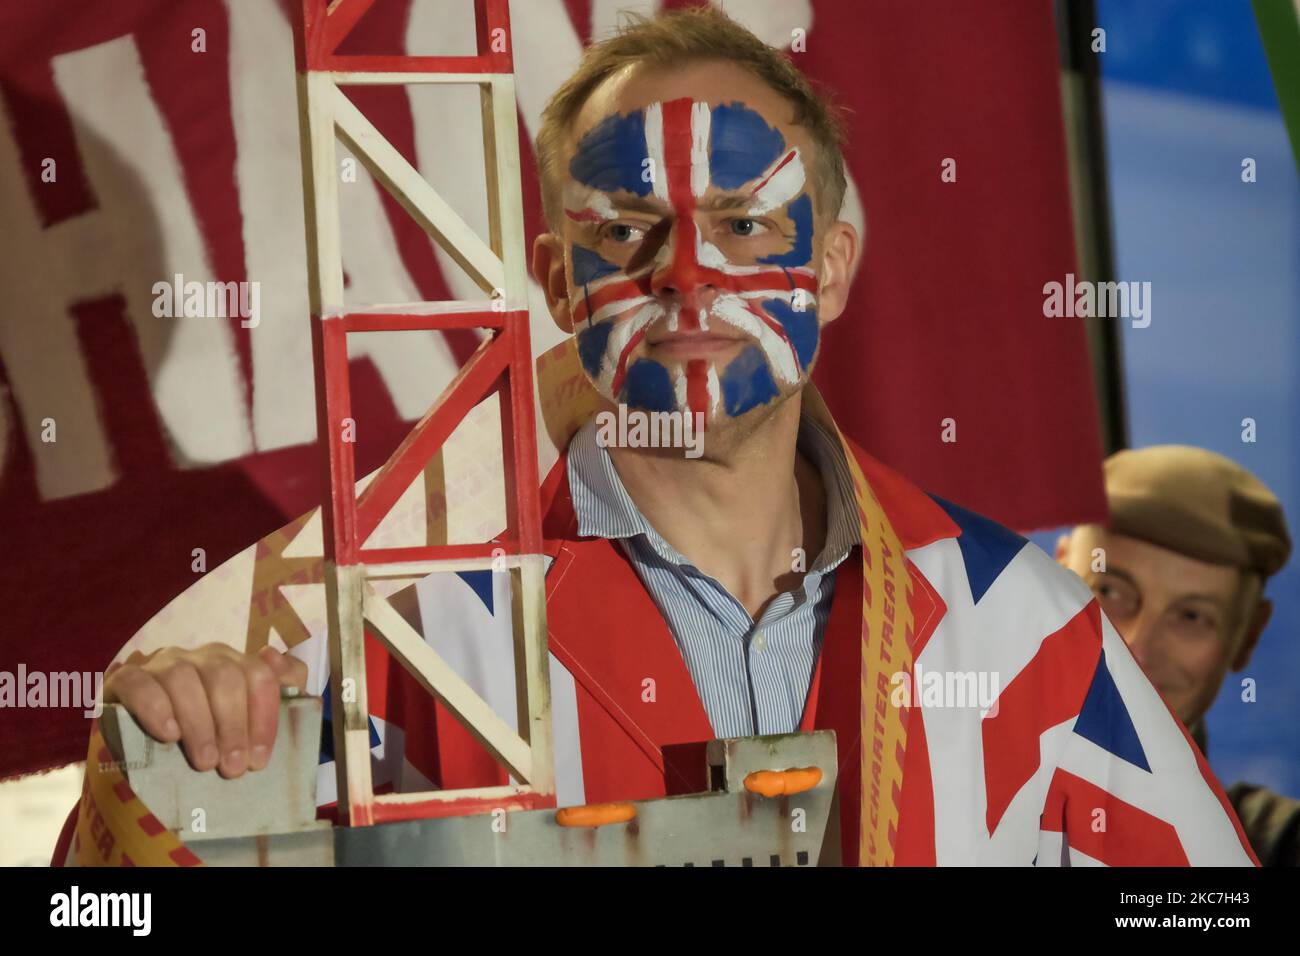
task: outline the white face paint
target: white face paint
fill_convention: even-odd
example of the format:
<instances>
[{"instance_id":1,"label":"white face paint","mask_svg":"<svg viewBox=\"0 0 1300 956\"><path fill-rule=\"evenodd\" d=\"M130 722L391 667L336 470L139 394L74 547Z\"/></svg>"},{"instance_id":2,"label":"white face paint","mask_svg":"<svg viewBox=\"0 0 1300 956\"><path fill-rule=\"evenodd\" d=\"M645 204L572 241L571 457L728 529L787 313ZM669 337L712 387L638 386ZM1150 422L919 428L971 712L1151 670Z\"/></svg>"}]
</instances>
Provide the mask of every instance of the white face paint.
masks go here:
<instances>
[{"instance_id":1,"label":"white face paint","mask_svg":"<svg viewBox=\"0 0 1300 956\"><path fill-rule=\"evenodd\" d=\"M715 106L683 100L648 105L640 113L614 114L597 123L578 141L563 194L570 247L573 316L580 356L597 389L610 401L648 409L707 412L707 419L744 414L805 383L819 338L816 307L817 276L811 265L812 218L804 165L798 149L788 145L771 122L739 102ZM733 227L733 221L752 218L762 221Z\"/></svg>"}]
</instances>

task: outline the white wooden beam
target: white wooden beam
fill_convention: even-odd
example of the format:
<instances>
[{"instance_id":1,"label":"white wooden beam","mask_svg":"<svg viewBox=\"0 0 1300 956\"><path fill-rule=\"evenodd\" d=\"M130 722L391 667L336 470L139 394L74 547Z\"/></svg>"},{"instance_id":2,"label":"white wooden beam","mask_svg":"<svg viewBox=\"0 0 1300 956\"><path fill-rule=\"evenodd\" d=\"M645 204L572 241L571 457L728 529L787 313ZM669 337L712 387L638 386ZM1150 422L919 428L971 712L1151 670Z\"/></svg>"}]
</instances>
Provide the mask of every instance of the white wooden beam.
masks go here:
<instances>
[{"instance_id":1,"label":"white wooden beam","mask_svg":"<svg viewBox=\"0 0 1300 956\"><path fill-rule=\"evenodd\" d=\"M461 84L488 85L502 76L509 78L512 74L470 73L394 72L366 72L332 71L327 74L338 86L351 85L400 85Z\"/></svg>"},{"instance_id":2,"label":"white wooden beam","mask_svg":"<svg viewBox=\"0 0 1300 956\"><path fill-rule=\"evenodd\" d=\"M390 651L422 686L441 701L479 742L518 779L533 785L533 770L531 748L451 667L395 609L367 583L364 587L364 617Z\"/></svg>"},{"instance_id":3,"label":"white wooden beam","mask_svg":"<svg viewBox=\"0 0 1300 956\"><path fill-rule=\"evenodd\" d=\"M505 274L501 259L442 198L431 185L382 135L347 97L335 86L331 103L337 132L371 173L439 244L481 289L490 296L494 290L505 288Z\"/></svg>"},{"instance_id":4,"label":"white wooden beam","mask_svg":"<svg viewBox=\"0 0 1300 956\"><path fill-rule=\"evenodd\" d=\"M369 715L367 694L362 606L363 566L340 566L327 561L325 578L327 611L331 632L336 639L330 641L331 717L335 755L339 816L351 825L370 825L370 809L374 800L370 758Z\"/></svg>"}]
</instances>

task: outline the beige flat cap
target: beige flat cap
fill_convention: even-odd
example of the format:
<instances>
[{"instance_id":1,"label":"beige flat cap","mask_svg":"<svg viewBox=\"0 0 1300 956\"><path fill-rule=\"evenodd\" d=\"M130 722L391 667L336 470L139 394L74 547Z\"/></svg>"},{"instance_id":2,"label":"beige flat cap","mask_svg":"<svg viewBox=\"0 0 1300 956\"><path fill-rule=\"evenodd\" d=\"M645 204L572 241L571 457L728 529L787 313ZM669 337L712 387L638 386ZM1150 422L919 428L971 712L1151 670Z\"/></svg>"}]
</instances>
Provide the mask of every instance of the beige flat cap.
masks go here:
<instances>
[{"instance_id":1,"label":"beige flat cap","mask_svg":"<svg viewBox=\"0 0 1300 956\"><path fill-rule=\"evenodd\" d=\"M1228 458L1203 449L1178 445L1163 445L1118 452L1105 460L1104 473L1110 515L1109 529L1206 562L1230 565L1260 572L1266 578L1285 566L1292 548L1283 510L1277 497L1254 475Z\"/></svg>"}]
</instances>

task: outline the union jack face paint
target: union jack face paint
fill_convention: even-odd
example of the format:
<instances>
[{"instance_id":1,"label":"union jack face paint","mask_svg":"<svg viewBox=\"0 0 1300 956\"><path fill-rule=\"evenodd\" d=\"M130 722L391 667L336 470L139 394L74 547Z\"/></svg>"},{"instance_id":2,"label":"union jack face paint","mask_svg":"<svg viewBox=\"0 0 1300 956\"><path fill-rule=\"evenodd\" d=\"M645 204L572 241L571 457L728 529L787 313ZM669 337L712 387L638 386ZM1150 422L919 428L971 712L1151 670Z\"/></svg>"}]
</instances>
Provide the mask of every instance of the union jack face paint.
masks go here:
<instances>
[{"instance_id":1,"label":"union jack face paint","mask_svg":"<svg viewBox=\"0 0 1300 956\"><path fill-rule=\"evenodd\" d=\"M813 208L801 152L757 112L737 102L715 105L683 98L604 118L579 139L563 196L569 244L574 328L583 365L600 392L612 401L647 410L703 412L706 422L743 415L801 387L807 380L819 343L813 246Z\"/></svg>"}]
</instances>

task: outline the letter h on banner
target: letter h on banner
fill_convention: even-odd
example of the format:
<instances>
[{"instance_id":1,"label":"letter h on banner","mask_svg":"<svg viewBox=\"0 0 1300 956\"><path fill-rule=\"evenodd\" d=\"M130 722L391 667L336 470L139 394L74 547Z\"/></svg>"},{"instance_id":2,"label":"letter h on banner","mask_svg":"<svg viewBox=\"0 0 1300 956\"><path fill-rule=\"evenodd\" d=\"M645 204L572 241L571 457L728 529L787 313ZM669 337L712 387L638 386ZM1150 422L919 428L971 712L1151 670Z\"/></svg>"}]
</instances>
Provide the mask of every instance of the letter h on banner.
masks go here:
<instances>
[{"instance_id":1,"label":"letter h on banner","mask_svg":"<svg viewBox=\"0 0 1300 956\"><path fill-rule=\"evenodd\" d=\"M493 42L509 37L508 0L476 0L477 56L353 56L334 51L376 0L302 0L302 18L295 29L318 422L327 453L329 501L323 511L334 738L341 822L351 825L488 812L497 808L533 809L555 805L540 509L516 103L510 43ZM504 294L504 302L423 302L391 307L344 307L336 135L489 298ZM364 644L367 630L478 739L518 784L467 790L375 795L371 776ZM512 589L520 712L528 716L521 736L490 708L371 584L375 578L416 580L432 572L488 569L507 569ZM344 438L344 424L351 416L347 342L349 332L486 329L481 345L358 497L352 444ZM494 542L379 549L363 544L468 414L494 392L499 398L505 471L507 532ZM490 239L486 244L344 94L340 85L475 84L481 89Z\"/></svg>"}]
</instances>

